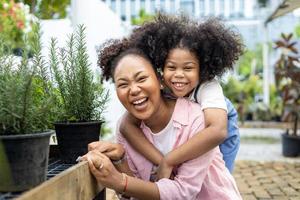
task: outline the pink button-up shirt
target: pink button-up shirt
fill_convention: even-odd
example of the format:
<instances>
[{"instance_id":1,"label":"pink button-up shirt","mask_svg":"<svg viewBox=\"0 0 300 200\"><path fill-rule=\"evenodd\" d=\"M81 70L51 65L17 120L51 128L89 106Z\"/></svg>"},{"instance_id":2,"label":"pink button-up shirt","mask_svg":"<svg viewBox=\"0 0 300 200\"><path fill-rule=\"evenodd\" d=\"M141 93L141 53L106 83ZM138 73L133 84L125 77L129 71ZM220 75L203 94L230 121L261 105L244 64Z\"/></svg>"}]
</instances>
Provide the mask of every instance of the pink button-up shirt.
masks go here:
<instances>
[{"instance_id":1,"label":"pink button-up shirt","mask_svg":"<svg viewBox=\"0 0 300 200\"><path fill-rule=\"evenodd\" d=\"M178 166L176 175L173 181L165 178L155 182L159 190L161 200L190 200L194 199L209 200L235 200L242 199L240 195L234 179L226 167L219 149L219 147L215 147L214 149L195 159L185 162ZM178 98L175 107L172 118L174 127L175 127L176 140L174 148L180 146L205 127L203 113L199 105L183 98ZM119 131L117 137L117 141L124 146L126 153L128 163L135 176L146 181L149 181L153 164L132 148ZM148 140L153 144L153 139L151 135L151 130L142 123L141 128Z\"/></svg>"}]
</instances>

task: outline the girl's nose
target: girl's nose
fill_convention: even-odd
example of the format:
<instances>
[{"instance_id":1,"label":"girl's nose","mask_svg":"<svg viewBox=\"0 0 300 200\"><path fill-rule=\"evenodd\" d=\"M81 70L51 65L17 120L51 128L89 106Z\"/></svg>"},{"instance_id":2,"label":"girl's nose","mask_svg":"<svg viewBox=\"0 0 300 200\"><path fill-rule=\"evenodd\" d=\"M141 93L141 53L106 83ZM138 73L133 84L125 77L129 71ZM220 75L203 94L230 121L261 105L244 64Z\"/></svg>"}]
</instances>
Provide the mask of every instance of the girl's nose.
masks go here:
<instances>
[{"instance_id":1,"label":"girl's nose","mask_svg":"<svg viewBox=\"0 0 300 200\"><path fill-rule=\"evenodd\" d=\"M140 87L139 88L137 84L132 84L130 88L130 95L134 95L132 96L138 95L141 90Z\"/></svg>"},{"instance_id":2,"label":"girl's nose","mask_svg":"<svg viewBox=\"0 0 300 200\"><path fill-rule=\"evenodd\" d=\"M180 78L184 77L184 74L182 70L176 70L175 75L176 78Z\"/></svg>"}]
</instances>

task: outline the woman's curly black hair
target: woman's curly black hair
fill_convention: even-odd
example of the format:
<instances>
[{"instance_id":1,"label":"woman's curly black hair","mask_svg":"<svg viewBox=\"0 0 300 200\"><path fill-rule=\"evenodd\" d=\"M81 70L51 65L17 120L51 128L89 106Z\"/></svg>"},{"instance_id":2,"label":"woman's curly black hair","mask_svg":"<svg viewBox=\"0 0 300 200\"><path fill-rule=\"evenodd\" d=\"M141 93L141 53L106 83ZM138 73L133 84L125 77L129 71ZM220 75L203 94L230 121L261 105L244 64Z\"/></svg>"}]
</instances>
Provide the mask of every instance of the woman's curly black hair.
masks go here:
<instances>
[{"instance_id":1,"label":"woman's curly black hair","mask_svg":"<svg viewBox=\"0 0 300 200\"><path fill-rule=\"evenodd\" d=\"M136 55L144 58L150 62L152 64L149 58L144 52L139 49L136 48L129 43L128 39L124 38L125 39L112 39L107 41L100 46L98 52L98 60L97 65L101 68L102 72L102 80L106 80L106 81L111 79L114 81L113 79L114 71L119 61L125 56L130 54L131 55Z\"/></svg>"},{"instance_id":2,"label":"woman's curly black hair","mask_svg":"<svg viewBox=\"0 0 300 200\"><path fill-rule=\"evenodd\" d=\"M197 22L185 16L172 16L163 14L159 14L154 20L134 29L133 32L129 38L131 45L143 51L150 59L152 63L157 70L163 70L164 65L167 58L168 54L172 49L177 48L187 49L195 54L199 60L200 66L200 72L199 77L201 83L208 81L216 77L222 76L227 69L232 69L235 62L243 52L243 46L241 38L233 29L225 27L225 26L218 18L210 18L202 22Z\"/></svg>"}]
</instances>

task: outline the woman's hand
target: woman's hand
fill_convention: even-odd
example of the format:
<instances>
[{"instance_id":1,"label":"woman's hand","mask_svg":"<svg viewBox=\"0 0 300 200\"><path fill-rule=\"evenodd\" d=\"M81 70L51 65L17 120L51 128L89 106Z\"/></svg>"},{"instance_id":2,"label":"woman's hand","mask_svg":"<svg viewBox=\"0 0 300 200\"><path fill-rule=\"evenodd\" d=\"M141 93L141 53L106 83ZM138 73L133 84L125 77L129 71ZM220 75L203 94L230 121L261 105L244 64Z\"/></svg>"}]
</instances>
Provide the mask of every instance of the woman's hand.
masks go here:
<instances>
[{"instance_id":1,"label":"woman's hand","mask_svg":"<svg viewBox=\"0 0 300 200\"><path fill-rule=\"evenodd\" d=\"M93 142L88 145L88 151L92 151L95 150L99 152L104 154L112 160L120 160L124 155L125 151L122 145L120 144L113 143L104 141L96 141L98 142Z\"/></svg>"},{"instance_id":2,"label":"woman's hand","mask_svg":"<svg viewBox=\"0 0 300 200\"><path fill-rule=\"evenodd\" d=\"M91 150L80 159L88 161L89 168L92 174L93 174L97 181L99 183L106 187L113 189L119 192L123 192L124 186L123 175L119 172L116 169L108 157L97 150Z\"/></svg>"}]
</instances>

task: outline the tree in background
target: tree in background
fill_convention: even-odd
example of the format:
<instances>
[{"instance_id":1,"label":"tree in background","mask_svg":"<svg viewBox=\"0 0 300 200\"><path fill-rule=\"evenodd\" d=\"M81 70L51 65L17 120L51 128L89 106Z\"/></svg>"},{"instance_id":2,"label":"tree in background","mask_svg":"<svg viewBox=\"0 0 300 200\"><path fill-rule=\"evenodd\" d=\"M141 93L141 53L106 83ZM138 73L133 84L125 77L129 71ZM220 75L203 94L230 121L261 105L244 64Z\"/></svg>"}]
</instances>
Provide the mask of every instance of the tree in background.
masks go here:
<instances>
[{"instance_id":1,"label":"tree in background","mask_svg":"<svg viewBox=\"0 0 300 200\"><path fill-rule=\"evenodd\" d=\"M30 6L30 12L34 14L41 19L57 19L64 18L67 16L67 12L66 9L69 4L70 6L70 0L16 0L16 2L22 2Z\"/></svg>"},{"instance_id":2,"label":"tree in background","mask_svg":"<svg viewBox=\"0 0 300 200\"><path fill-rule=\"evenodd\" d=\"M256 48L253 50L248 49L238 62L236 68L237 75L235 76L229 77L228 81L223 85L224 94L231 100L239 112L239 116L241 121L248 120L278 120L281 113L281 107L282 101L274 85L270 85L270 106L265 105L262 101L262 97L263 93L262 88L263 83L262 74L263 67L262 54L262 44L258 44Z\"/></svg>"},{"instance_id":3,"label":"tree in background","mask_svg":"<svg viewBox=\"0 0 300 200\"><path fill-rule=\"evenodd\" d=\"M149 21L153 19L155 15L153 15L147 14L145 10L143 9L142 8L139 12L139 13L138 17L132 18L131 22L132 22L133 25L142 25L144 22Z\"/></svg>"},{"instance_id":4,"label":"tree in background","mask_svg":"<svg viewBox=\"0 0 300 200\"><path fill-rule=\"evenodd\" d=\"M258 74L261 75L263 67L262 58L262 44L258 44L254 50L247 49L238 62L237 67L238 65L237 70L241 80L247 79L252 75Z\"/></svg>"}]
</instances>

